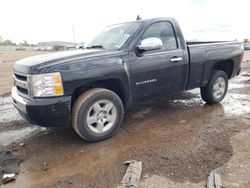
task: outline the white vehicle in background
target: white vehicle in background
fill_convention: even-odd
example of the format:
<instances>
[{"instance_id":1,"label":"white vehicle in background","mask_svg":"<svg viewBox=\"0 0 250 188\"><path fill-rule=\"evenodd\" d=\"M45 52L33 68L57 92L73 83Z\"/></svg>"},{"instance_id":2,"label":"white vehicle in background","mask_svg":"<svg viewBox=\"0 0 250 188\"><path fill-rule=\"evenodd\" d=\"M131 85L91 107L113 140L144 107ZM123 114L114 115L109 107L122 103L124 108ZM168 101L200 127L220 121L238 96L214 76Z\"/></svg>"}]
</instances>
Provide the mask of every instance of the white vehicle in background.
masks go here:
<instances>
[{"instance_id":1,"label":"white vehicle in background","mask_svg":"<svg viewBox=\"0 0 250 188\"><path fill-rule=\"evenodd\" d=\"M48 47L44 46L39 49L42 51L46 51L48 49L46 48Z\"/></svg>"},{"instance_id":2,"label":"white vehicle in background","mask_svg":"<svg viewBox=\"0 0 250 188\"><path fill-rule=\"evenodd\" d=\"M53 51L54 50L52 46L48 46L47 48L46 46L46 51Z\"/></svg>"},{"instance_id":3,"label":"white vehicle in background","mask_svg":"<svg viewBox=\"0 0 250 188\"><path fill-rule=\"evenodd\" d=\"M77 49L76 46L67 46L66 45L65 50L76 50Z\"/></svg>"},{"instance_id":4,"label":"white vehicle in background","mask_svg":"<svg viewBox=\"0 0 250 188\"><path fill-rule=\"evenodd\" d=\"M32 50L37 51L41 51L41 48L39 47L34 47L34 49Z\"/></svg>"}]
</instances>

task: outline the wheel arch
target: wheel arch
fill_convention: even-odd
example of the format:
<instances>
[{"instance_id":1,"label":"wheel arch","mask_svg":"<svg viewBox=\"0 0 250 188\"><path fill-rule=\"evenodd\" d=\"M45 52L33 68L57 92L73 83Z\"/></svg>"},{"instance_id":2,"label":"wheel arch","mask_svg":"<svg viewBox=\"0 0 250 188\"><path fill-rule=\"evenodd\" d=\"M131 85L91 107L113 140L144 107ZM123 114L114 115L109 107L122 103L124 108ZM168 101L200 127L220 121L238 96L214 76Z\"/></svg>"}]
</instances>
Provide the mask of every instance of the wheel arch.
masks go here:
<instances>
[{"instance_id":1,"label":"wheel arch","mask_svg":"<svg viewBox=\"0 0 250 188\"><path fill-rule=\"evenodd\" d=\"M211 74L213 70L219 70L224 71L227 75L227 76L229 80L232 76L234 68L234 61L231 59L226 60L220 61L214 64L213 66L210 74Z\"/></svg>"},{"instance_id":2,"label":"wheel arch","mask_svg":"<svg viewBox=\"0 0 250 188\"><path fill-rule=\"evenodd\" d=\"M107 89L112 91L118 95L122 101L124 106L125 106L128 104L129 100L129 96L123 83L120 79L114 78L110 78L112 79L101 80L88 83L80 85L80 86L75 89L72 95L72 105L73 105L78 97L83 93L91 89L98 88L102 88Z\"/></svg>"}]
</instances>

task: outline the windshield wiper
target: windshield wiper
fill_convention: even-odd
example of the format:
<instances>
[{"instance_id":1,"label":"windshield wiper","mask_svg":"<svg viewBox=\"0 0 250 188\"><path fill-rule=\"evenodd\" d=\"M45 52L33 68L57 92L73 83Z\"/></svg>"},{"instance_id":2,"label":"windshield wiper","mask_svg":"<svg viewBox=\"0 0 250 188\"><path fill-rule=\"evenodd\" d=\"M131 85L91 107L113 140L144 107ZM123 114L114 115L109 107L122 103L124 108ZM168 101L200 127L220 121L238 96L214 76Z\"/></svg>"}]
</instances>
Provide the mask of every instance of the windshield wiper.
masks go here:
<instances>
[{"instance_id":1,"label":"windshield wiper","mask_svg":"<svg viewBox=\"0 0 250 188\"><path fill-rule=\"evenodd\" d=\"M97 48L106 49L101 45L91 45L93 46L89 46L85 47L88 49L92 49Z\"/></svg>"}]
</instances>

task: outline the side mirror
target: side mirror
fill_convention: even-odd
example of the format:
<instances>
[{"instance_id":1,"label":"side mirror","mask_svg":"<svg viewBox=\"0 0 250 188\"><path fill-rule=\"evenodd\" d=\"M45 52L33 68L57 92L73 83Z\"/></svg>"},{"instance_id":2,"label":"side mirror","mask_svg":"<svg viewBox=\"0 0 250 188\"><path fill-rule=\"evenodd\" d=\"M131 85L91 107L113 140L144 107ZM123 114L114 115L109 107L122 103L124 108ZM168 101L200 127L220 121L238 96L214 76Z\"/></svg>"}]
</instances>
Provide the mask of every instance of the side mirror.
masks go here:
<instances>
[{"instance_id":1,"label":"side mirror","mask_svg":"<svg viewBox=\"0 0 250 188\"><path fill-rule=\"evenodd\" d=\"M147 38L142 40L140 45L137 45L137 48L142 51L146 51L157 50L163 48L163 44L161 39L159 38L153 37L151 38Z\"/></svg>"}]
</instances>

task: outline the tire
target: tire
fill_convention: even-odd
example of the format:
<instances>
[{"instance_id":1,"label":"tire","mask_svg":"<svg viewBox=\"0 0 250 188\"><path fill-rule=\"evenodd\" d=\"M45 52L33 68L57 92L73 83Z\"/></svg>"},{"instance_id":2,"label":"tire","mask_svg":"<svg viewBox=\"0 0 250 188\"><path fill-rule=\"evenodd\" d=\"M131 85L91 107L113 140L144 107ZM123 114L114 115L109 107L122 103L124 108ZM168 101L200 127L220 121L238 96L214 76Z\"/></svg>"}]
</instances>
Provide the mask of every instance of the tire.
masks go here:
<instances>
[{"instance_id":1,"label":"tire","mask_svg":"<svg viewBox=\"0 0 250 188\"><path fill-rule=\"evenodd\" d=\"M91 89L79 96L74 104L72 114L72 126L75 131L78 135L84 139L89 142L95 142L107 139L114 135L118 130L123 120L124 113L124 109L123 104L120 98L113 92L109 90L101 88L97 88L95 89Z\"/></svg>"},{"instance_id":2,"label":"tire","mask_svg":"<svg viewBox=\"0 0 250 188\"><path fill-rule=\"evenodd\" d=\"M223 71L217 70L213 70L211 74L211 76L207 85L206 86L201 88L201 96L203 100L209 104L216 104L221 102L224 98L227 92L228 88L228 79L227 74Z\"/></svg>"}]
</instances>

